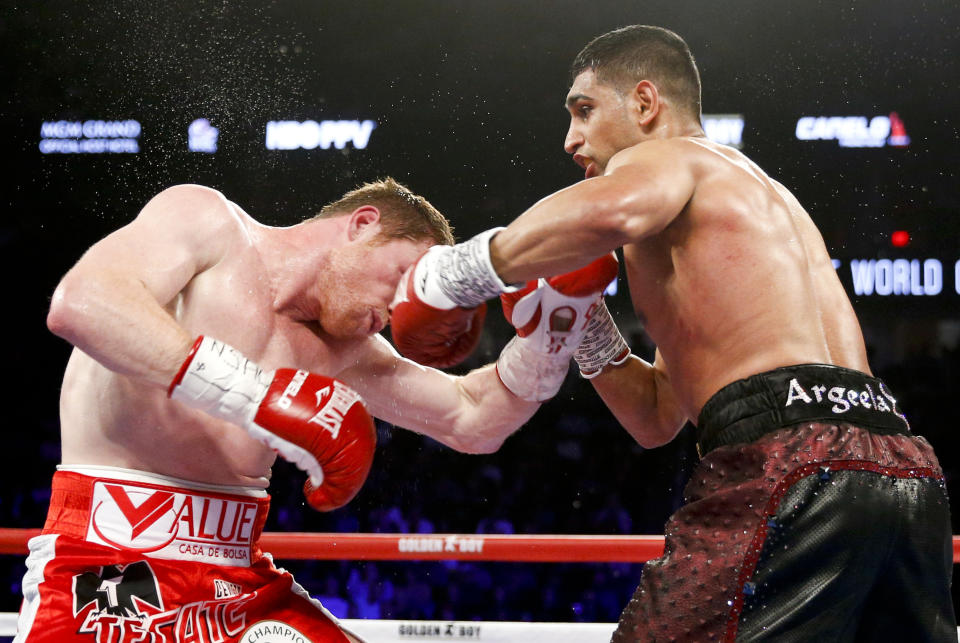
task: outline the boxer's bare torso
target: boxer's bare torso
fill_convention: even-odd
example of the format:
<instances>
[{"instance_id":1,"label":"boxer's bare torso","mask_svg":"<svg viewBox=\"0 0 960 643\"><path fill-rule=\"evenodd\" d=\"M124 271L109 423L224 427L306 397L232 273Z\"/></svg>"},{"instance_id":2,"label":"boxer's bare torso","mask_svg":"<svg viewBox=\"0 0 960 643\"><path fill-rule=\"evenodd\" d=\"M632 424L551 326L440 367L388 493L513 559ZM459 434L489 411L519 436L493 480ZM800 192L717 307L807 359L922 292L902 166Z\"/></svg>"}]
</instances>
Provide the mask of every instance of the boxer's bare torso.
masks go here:
<instances>
[{"instance_id":1,"label":"boxer's bare torso","mask_svg":"<svg viewBox=\"0 0 960 643\"><path fill-rule=\"evenodd\" d=\"M738 151L701 138L685 137L642 144L657 147L656 154L688 166L694 178L695 189L685 207L661 231L623 246L633 306L660 352L674 390L689 418L695 419L706 400L724 385L743 377L782 366L801 363L832 364L869 372L861 330L818 231L796 199ZM632 161L629 149L611 163L608 172Z\"/></svg>"},{"instance_id":2,"label":"boxer's bare torso","mask_svg":"<svg viewBox=\"0 0 960 643\"><path fill-rule=\"evenodd\" d=\"M65 373L61 402L63 463L101 464L150 471L196 481L266 486L275 454L242 429L170 401L162 388L146 386L139 380L109 370L79 350L74 350ZM344 346L320 338L307 324L299 323L273 311L269 287L256 278L258 257L251 245L193 279L167 308L169 313L188 330L205 333L241 348L246 355L262 364L285 364L336 373L345 354Z\"/></svg>"},{"instance_id":3,"label":"boxer's bare torso","mask_svg":"<svg viewBox=\"0 0 960 643\"><path fill-rule=\"evenodd\" d=\"M197 263L201 269L181 286L183 275L155 275L151 286L157 293L176 292L162 307L190 337L207 333L237 348L264 368L297 367L335 376L384 351L374 333L386 320L386 311L400 274L428 245L399 240L377 247L376 257L347 256L342 248L327 254L341 262L329 272L337 278L329 281L312 274L303 275L305 296L288 296L287 286L276 278L283 259L285 230L260 225L217 193L200 193L196 212L189 218L172 213L161 222L165 226L190 225L201 233L207 226L197 221L201 217L211 220L217 237L203 252L210 254L199 259L170 254L171 263ZM78 347L71 356L64 379L60 402L63 464L104 465L141 470L206 483L267 487L275 452L250 437L245 430L168 400L165 388L144 381L139 373L123 374L110 370ZM331 337L315 319L320 316L311 308L319 303L310 295L311 280L320 288L336 289L338 297L322 299L326 316L340 317L345 336ZM128 232L140 236L141 252L164 252L166 240L152 242L149 237L160 216L145 210ZM96 336L85 339L92 344L110 343L111 324L106 322ZM124 303L117 292L105 292L100 299L118 298L110 306ZM351 276L358 276L357 293L344 286ZM152 207L177 207L176 203L159 202ZM94 247L91 252L111 253L111 249ZM129 266L134 272L145 267Z\"/></svg>"}]
</instances>

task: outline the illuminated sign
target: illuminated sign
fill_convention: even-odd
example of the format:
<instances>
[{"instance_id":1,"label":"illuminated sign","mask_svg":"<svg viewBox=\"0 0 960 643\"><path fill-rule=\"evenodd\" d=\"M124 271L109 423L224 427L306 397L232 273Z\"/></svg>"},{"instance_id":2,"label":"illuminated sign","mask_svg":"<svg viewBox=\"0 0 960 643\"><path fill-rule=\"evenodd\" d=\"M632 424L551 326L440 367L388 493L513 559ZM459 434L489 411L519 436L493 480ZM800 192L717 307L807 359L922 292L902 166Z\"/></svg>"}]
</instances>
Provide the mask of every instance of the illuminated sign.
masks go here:
<instances>
[{"instance_id":1,"label":"illuminated sign","mask_svg":"<svg viewBox=\"0 0 960 643\"><path fill-rule=\"evenodd\" d=\"M938 259L928 258L922 261L918 259L853 259L850 263L850 269L853 281L854 292L858 295L870 295L874 294L882 296L897 295L931 296L940 294L943 289L943 265Z\"/></svg>"},{"instance_id":2,"label":"illuminated sign","mask_svg":"<svg viewBox=\"0 0 960 643\"><path fill-rule=\"evenodd\" d=\"M337 149L344 149L349 141L356 150L366 148L371 134L377 123L371 120L326 120L319 122L308 120L303 122L295 121L271 121L266 124L266 148L273 150L313 149L317 148L328 149L332 146Z\"/></svg>"},{"instance_id":3,"label":"illuminated sign","mask_svg":"<svg viewBox=\"0 0 960 643\"><path fill-rule=\"evenodd\" d=\"M906 132L905 125L896 112L892 112L888 115L880 115L869 118L865 116L804 116L797 121L795 133L798 140L836 140L841 147L873 147L894 146L901 147L909 145L910 139Z\"/></svg>"},{"instance_id":4,"label":"illuminated sign","mask_svg":"<svg viewBox=\"0 0 960 643\"><path fill-rule=\"evenodd\" d=\"M59 120L41 122L41 139L38 146L42 154L90 154L113 153L139 153L139 137L141 133L141 124L135 120L111 121L98 120L76 121Z\"/></svg>"},{"instance_id":5,"label":"illuminated sign","mask_svg":"<svg viewBox=\"0 0 960 643\"><path fill-rule=\"evenodd\" d=\"M882 258L854 258L849 260L849 273L853 293L858 297L881 296L909 296L930 297L949 293L950 289L946 282L950 272L949 267L945 270L944 263L941 259L930 257L926 258L898 258L894 259ZM960 260L956 260L953 265L953 292L960 295ZM834 269L840 270L844 262L837 259L832 259ZM846 270L839 273L843 277Z\"/></svg>"},{"instance_id":6,"label":"illuminated sign","mask_svg":"<svg viewBox=\"0 0 960 643\"><path fill-rule=\"evenodd\" d=\"M209 120L204 118L200 118L193 121L188 128L188 149L193 152L216 153L217 147L219 129L212 126Z\"/></svg>"},{"instance_id":7,"label":"illuminated sign","mask_svg":"<svg viewBox=\"0 0 960 643\"><path fill-rule=\"evenodd\" d=\"M702 119L702 125L707 138L715 142L739 149L742 147L742 137L744 126L744 117L739 114L703 114Z\"/></svg>"}]
</instances>

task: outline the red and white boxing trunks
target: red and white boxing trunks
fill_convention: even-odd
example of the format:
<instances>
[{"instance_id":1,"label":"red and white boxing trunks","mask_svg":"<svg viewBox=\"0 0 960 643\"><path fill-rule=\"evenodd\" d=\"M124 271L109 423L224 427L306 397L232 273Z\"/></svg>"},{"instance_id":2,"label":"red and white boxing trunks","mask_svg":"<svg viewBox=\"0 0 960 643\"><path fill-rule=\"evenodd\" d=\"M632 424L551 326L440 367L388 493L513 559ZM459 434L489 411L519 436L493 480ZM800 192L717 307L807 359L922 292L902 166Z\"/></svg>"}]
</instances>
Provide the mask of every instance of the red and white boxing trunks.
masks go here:
<instances>
[{"instance_id":1,"label":"red and white boxing trunks","mask_svg":"<svg viewBox=\"0 0 960 643\"><path fill-rule=\"evenodd\" d=\"M347 640L334 617L296 583L290 573L277 569L257 545L268 511L269 497L264 490L196 484L150 474L106 467L61 467L54 476L49 513L41 535L30 540L16 643L294 643L343 642Z\"/></svg>"}]
</instances>

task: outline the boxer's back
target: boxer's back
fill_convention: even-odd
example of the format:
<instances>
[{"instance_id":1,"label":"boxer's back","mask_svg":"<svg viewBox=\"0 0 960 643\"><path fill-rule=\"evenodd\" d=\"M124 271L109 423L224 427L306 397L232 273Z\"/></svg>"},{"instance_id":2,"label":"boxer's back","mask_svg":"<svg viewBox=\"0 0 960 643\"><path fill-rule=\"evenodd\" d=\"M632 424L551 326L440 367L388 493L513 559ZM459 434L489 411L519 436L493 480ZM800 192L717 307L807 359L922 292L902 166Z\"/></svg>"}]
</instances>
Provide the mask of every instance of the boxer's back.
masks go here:
<instances>
[{"instance_id":1,"label":"boxer's back","mask_svg":"<svg viewBox=\"0 0 960 643\"><path fill-rule=\"evenodd\" d=\"M740 378L784 365L813 362L835 364L868 372L860 327L833 268L819 232L795 198L739 152L703 139L674 139L671 151L691 165L696 181L695 193L679 216L662 232L624 248L633 304L664 357L678 394L691 417L696 417L704 402L721 387Z\"/></svg>"}]
</instances>

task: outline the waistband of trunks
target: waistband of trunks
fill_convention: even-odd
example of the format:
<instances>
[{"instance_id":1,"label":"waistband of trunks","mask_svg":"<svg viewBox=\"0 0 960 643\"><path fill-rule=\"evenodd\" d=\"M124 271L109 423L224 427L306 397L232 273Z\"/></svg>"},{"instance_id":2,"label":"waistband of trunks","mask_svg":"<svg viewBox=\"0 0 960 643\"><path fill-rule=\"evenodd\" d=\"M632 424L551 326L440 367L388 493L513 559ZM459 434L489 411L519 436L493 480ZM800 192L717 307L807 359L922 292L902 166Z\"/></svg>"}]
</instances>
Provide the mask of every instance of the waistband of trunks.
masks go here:
<instances>
[{"instance_id":1,"label":"waistband of trunks","mask_svg":"<svg viewBox=\"0 0 960 643\"><path fill-rule=\"evenodd\" d=\"M850 423L879 434L901 434L910 432L908 422L886 384L879 379L851 369L823 364L803 364L775 369L736 381L722 388L708 400L701 411L697 425L697 445L701 456L722 445L753 441L768 432L806 422Z\"/></svg>"},{"instance_id":2,"label":"waistband of trunks","mask_svg":"<svg viewBox=\"0 0 960 643\"><path fill-rule=\"evenodd\" d=\"M54 475L49 509L43 532L60 535L115 549L129 551L148 557L195 561L227 566L247 566L259 553L257 543L265 523L269 507L269 496L265 494L243 493L237 487L225 487L222 493L214 485L182 486L160 476L122 470L106 470L102 476L67 470L59 470Z\"/></svg>"}]
</instances>

